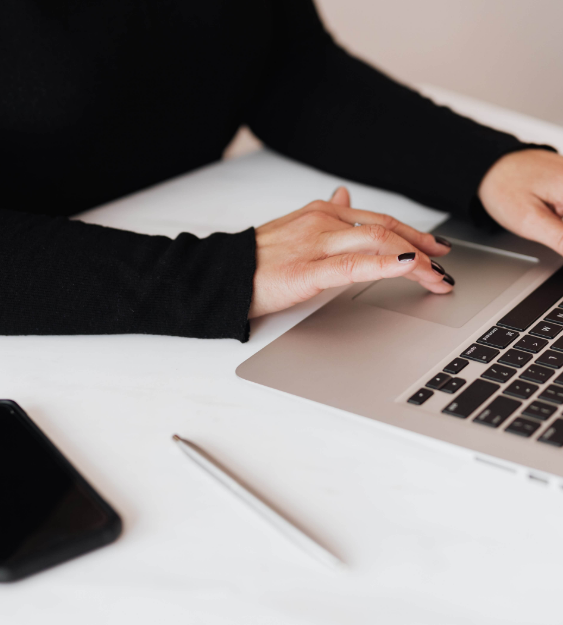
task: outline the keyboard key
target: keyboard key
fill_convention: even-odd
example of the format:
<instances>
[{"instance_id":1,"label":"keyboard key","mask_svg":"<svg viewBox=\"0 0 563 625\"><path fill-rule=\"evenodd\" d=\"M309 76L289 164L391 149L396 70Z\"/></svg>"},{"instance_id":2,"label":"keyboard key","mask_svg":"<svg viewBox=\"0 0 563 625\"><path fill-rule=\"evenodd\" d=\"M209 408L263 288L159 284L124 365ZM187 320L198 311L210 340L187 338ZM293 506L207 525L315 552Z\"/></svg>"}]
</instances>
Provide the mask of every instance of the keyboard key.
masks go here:
<instances>
[{"instance_id":1,"label":"keyboard key","mask_svg":"<svg viewBox=\"0 0 563 625\"><path fill-rule=\"evenodd\" d=\"M423 388L413 395L408 399L408 403L416 405L421 405L431 397L434 393L430 389Z\"/></svg>"},{"instance_id":2,"label":"keyboard key","mask_svg":"<svg viewBox=\"0 0 563 625\"><path fill-rule=\"evenodd\" d=\"M548 341L544 339L534 337L529 335L526 335L520 339L513 347L534 353L539 353L548 343ZM563 346L562 349L563 352Z\"/></svg>"},{"instance_id":3,"label":"keyboard key","mask_svg":"<svg viewBox=\"0 0 563 625\"><path fill-rule=\"evenodd\" d=\"M492 366L483 373L481 377L497 382L503 383L510 379L516 372L516 370L512 368L497 364L493 364Z\"/></svg>"},{"instance_id":4,"label":"keyboard key","mask_svg":"<svg viewBox=\"0 0 563 625\"><path fill-rule=\"evenodd\" d=\"M448 382L451 378L451 376L444 373L439 373L433 378L427 382L425 386L432 389L438 390Z\"/></svg>"},{"instance_id":5,"label":"keyboard key","mask_svg":"<svg viewBox=\"0 0 563 625\"><path fill-rule=\"evenodd\" d=\"M496 357L500 353L499 350L484 346L474 344L467 348L461 355L462 357L471 359L479 362L488 363Z\"/></svg>"},{"instance_id":6,"label":"keyboard key","mask_svg":"<svg viewBox=\"0 0 563 625\"><path fill-rule=\"evenodd\" d=\"M538 439L538 441L553 445L557 447L563 447L563 419L556 419L551 425Z\"/></svg>"},{"instance_id":7,"label":"keyboard key","mask_svg":"<svg viewBox=\"0 0 563 625\"><path fill-rule=\"evenodd\" d=\"M518 380L513 382L505 389L504 388L504 393L509 395L523 399L527 399L533 395L537 391L539 387L537 385L527 382Z\"/></svg>"},{"instance_id":8,"label":"keyboard key","mask_svg":"<svg viewBox=\"0 0 563 625\"><path fill-rule=\"evenodd\" d=\"M495 326L477 340L477 343L498 347L502 349L507 347L512 342L519 337L519 333L509 329L500 328Z\"/></svg>"},{"instance_id":9,"label":"keyboard key","mask_svg":"<svg viewBox=\"0 0 563 625\"><path fill-rule=\"evenodd\" d=\"M509 349L507 352L503 353L499 359L499 363L510 365L515 367L520 368L526 365L532 358L532 354L522 352L518 350L513 349Z\"/></svg>"},{"instance_id":10,"label":"keyboard key","mask_svg":"<svg viewBox=\"0 0 563 625\"><path fill-rule=\"evenodd\" d=\"M563 386L563 373L556 378L552 381L552 383L557 384Z\"/></svg>"},{"instance_id":11,"label":"keyboard key","mask_svg":"<svg viewBox=\"0 0 563 625\"><path fill-rule=\"evenodd\" d=\"M466 380L462 379L463 378L454 377L446 384L439 389L443 392L452 394L456 392L464 385L466 384Z\"/></svg>"},{"instance_id":12,"label":"keyboard key","mask_svg":"<svg viewBox=\"0 0 563 625\"><path fill-rule=\"evenodd\" d=\"M524 437L529 437L536 432L540 425L537 421L532 420L525 417L518 417L504 430Z\"/></svg>"},{"instance_id":13,"label":"keyboard key","mask_svg":"<svg viewBox=\"0 0 563 625\"><path fill-rule=\"evenodd\" d=\"M502 318L497 325L520 331L525 330L546 311L560 300L563 295L563 267L557 271L549 278Z\"/></svg>"},{"instance_id":14,"label":"keyboard key","mask_svg":"<svg viewBox=\"0 0 563 625\"><path fill-rule=\"evenodd\" d=\"M451 402L443 410L444 413L462 418L467 418L473 412L497 390L501 387L498 385L478 379L463 391Z\"/></svg>"},{"instance_id":15,"label":"keyboard key","mask_svg":"<svg viewBox=\"0 0 563 625\"><path fill-rule=\"evenodd\" d=\"M496 428L501 424L517 409L521 406L521 402L503 396L499 396L492 401L484 410L480 412L474 420L475 423L479 423Z\"/></svg>"},{"instance_id":16,"label":"keyboard key","mask_svg":"<svg viewBox=\"0 0 563 625\"><path fill-rule=\"evenodd\" d=\"M558 325L551 322L542 321L532 328L529 333L533 335L549 339L553 339L563 330L563 326Z\"/></svg>"},{"instance_id":17,"label":"keyboard key","mask_svg":"<svg viewBox=\"0 0 563 625\"><path fill-rule=\"evenodd\" d=\"M559 369L563 364L563 354L556 352L552 350L547 350L537 358L535 362L539 364L542 364L555 369Z\"/></svg>"},{"instance_id":18,"label":"keyboard key","mask_svg":"<svg viewBox=\"0 0 563 625\"><path fill-rule=\"evenodd\" d=\"M563 352L563 337L561 337L551 345L551 349Z\"/></svg>"},{"instance_id":19,"label":"keyboard key","mask_svg":"<svg viewBox=\"0 0 563 625\"><path fill-rule=\"evenodd\" d=\"M528 381L535 382L541 384L549 380L550 377L554 374L554 370L543 367L534 364L532 365L520 375L520 378Z\"/></svg>"},{"instance_id":20,"label":"keyboard key","mask_svg":"<svg viewBox=\"0 0 563 625\"><path fill-rule=\"evenodd\" d=\"M541 394L539 395L539 399L547 400L557 404L563 404L563 387L559 387L554 385L550 385L542 390Z\"/></svg>"},{"instance_id":21,"label":"keyboard key","mask_svg":"<svg viewBox=\"0 0 563 625\"><path fill-rule=\"evenodd\" d=\"M557 409L555 406L546 404L538 401L534 401L528 406L523 410L523 414L538 419L542 420L546 420L550 418Z\"/></svg>"},{"instance_id":22,"label":"keyboard key","mask_svg":"<svg viewBox=\"0 0 563 625\"><path fill-rule=\"evenodd\" d=\"M546 315L545 320L547 321L551 321L556 323L563 324L563 310L560 308L555 308Z\"/></svg>"},{"instance_id":23,"label":"keyboard key","mask_svg":"<svg viewBox=\"0 0 563 625\"><path fill-rule=\"evenodd\" d=\"M464 368L470 363L468 361L461 358L456 358L445 367L444 366L444 371L450 374L456 375Z\"/></svg>"}]
</instances>

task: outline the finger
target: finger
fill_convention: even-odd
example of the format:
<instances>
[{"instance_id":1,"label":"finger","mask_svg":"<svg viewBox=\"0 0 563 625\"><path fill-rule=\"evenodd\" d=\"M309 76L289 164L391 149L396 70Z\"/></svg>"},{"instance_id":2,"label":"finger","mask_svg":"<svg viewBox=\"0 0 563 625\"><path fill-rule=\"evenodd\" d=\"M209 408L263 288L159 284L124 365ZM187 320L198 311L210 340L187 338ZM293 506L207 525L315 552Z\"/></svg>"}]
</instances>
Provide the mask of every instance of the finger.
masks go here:
<instances>
[{"instance_id":1,"label":"finger","mask_svg":"<svg viewBox=\"0 0 563 625\"><path fill-rule=\"evenodd\" d=\"M436 294L445 294L451 292L453 289L453 284L452 284L444 279L439 282L434 282L430 283L423 280L418 280L414 278L412 274L410 274L405 276L406 279L417 282L423 287L429 291Z\"/></svg>"},{"instance_id":2,"label":"finger","mask_svg":"<svg viewBox=\"0 0 563 625\"><path fill-rule=\"evenodd\" d=\"M430 260L428 256L394 232L379 225L364 225L356 228L350 228L324 233L320 239L321 253L327 256L335 256L343 254L358 253L368 255L396 255L407 252L415 252L419 257L419 261L412 274L414 279L431 283L441 282L446 271L439 264Z\"/></svg>"},{"instance_id":3,"label":"finger","mask_svg":"<svg viewBox=\"0 0 563 625\"><path fill-rule=\"evenodd\" d=\"M330 203L338 205L344 207L350 207L351 201L349 192L346 187L340 186L335 191L330 199Z\"/></svg>"},{"instance_id":4,"label":"finger","mask_svg":"<svg viewBox=\"0 0 563 625\"><path fill-rule=\"evenodd\" d=\"M397 255L390 255L370 256L359 254L344 254L317 261L311 265L311 274L310 278L316 288L323 289L346 285L357 282L367 282L387 278L404 276L415 270L419 262L418 254Z\"/></svg>"},{"instance_id":5,"label":"finger","mask_svg":"<svg viewBox=\"0 0 563 625\"><path fill-rule=\"evenodd\" d=\"M323 289L359 282L369 282L385 278L393 278L402 276L411 278L420 261L419 254L402 254L398 256L392 255L370 256L358 254L345 254L318 261L313 265L311 279L316 288ZM452 287L444 282L440 283L429 283L421 282L422 286L438 294L445 294L451 291Z\"/></svg>"},{"instance_id":6,"label":"finger","mask_svg":"<svg viewBox=\"0 0 563 625\"><path fill-rule=\"evenodd\" d=\"M367 225L380 225L396 233L429 256L445 256L451 249L451 243L442 237L436 237L429 233L423 233L411 227L388 215L376 213L369 211L351 208L347 206L336 207L337 216L343 221L352 225L359 223Z\"/></svg>"}]
</instances>

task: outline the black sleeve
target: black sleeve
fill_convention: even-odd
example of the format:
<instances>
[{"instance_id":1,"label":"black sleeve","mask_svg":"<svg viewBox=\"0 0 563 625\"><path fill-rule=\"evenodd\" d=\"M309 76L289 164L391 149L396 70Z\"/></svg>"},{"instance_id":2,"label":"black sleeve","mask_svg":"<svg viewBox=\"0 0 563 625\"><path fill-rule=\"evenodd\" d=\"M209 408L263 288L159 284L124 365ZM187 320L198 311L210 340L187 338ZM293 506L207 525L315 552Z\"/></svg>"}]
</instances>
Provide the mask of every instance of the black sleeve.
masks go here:
<instances>
[{"instance_id":1,"label":"black sleeve","mask_svg":"<svg viewBox=\"0 0 563 625\"><path fill-rule=\"evenodd\" d=\"M145 333L204 338L231 338L248 341L249 327L247 319L252 293L252 284L255 267L255 237L253 228L237 234L216 233L203 240L183 232L175 240L162 236L149 236L66 219L0 210L0 335L38 334L92 334Z\"/></svg>"},{"instance_id":2,"label":"black sleeve","mask_svg":"<svg viewBox=\"0 0 563 625\"><path fill-rule=\"evenodd\" d=\"M463 216L476 207L476 192L482 178L493 163L506 153L531 147L553 148L522 143L513 136L481 125L433 102L348 54L334 42L322 26L311 0L276 0L272 23L274 44L269 65L249 110L248 124L256 135L275 150L335 175L401 193L421 203Z\"/></svg>"}]
</instances>

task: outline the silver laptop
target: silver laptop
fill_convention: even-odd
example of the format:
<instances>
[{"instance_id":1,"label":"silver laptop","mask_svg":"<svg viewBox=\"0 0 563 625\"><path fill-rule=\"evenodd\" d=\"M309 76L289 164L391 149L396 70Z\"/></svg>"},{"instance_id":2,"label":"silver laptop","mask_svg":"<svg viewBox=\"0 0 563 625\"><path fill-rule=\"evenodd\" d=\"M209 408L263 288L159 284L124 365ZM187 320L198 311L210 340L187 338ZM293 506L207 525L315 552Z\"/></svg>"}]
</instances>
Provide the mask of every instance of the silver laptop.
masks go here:
<instances>
[{"instance_id":1,"label":"silver laptop","mask_svg":"<svg viewBox=\"0 0 563 625\"><path fill-rule=\"evenodd\" d=\"M400 278L354 285L239 366L236 373L244 379L471 450L475 458L512 471L524 472L530 478L563 487L563 267L563 259L549 249L505 232L489 236L460 221L449 220L434 231L453 242L453 249L443 262L457 283L453 293L446 295L430 294L417 284Z\"/></svg>"}]
</instances>

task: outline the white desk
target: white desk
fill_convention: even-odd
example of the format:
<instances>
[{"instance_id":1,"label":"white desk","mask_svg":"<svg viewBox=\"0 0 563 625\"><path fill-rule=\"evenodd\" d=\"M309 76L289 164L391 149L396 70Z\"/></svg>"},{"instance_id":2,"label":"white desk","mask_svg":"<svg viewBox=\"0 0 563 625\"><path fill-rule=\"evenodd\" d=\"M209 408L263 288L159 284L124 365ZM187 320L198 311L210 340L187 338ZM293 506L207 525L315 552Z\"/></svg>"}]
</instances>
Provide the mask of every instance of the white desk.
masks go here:
<instances>
[{"instance_id":1,"label":"white desk","mask_svg":"<svg viewBox=\"0 0 563 625\"><path fill-rule=\"evenodd\" d=\"M325 302L326 294L305 305L255 322L249 344L150 336L58 337L0 337L1 363L0 396L16 399L63 451L120 512L126 525L122 538L113 545L14 585L0 588L0 621L1 625L140 624L248 625L309 624L547 625L563 623L560 594L563 559L563 494L428 446L420 440L374 422L254 386L235 377L234 367ZM341 181L266 152L215 165L90 213L88 221L146 232L173 235L185 229L201 236L218 229L234 231L274 218L319 197L327 197ZM200 443L348 562L351 570L341 574L325 569L291 546L192 466L170 439L174 431ZM481 119L516 132L525 138L550 142L563 150L563 129L433 89L437 98ZM390 212L420 228L432 228L444 215L388 194L350 183L356 206Z\"/></svg>"}]
</instances>

